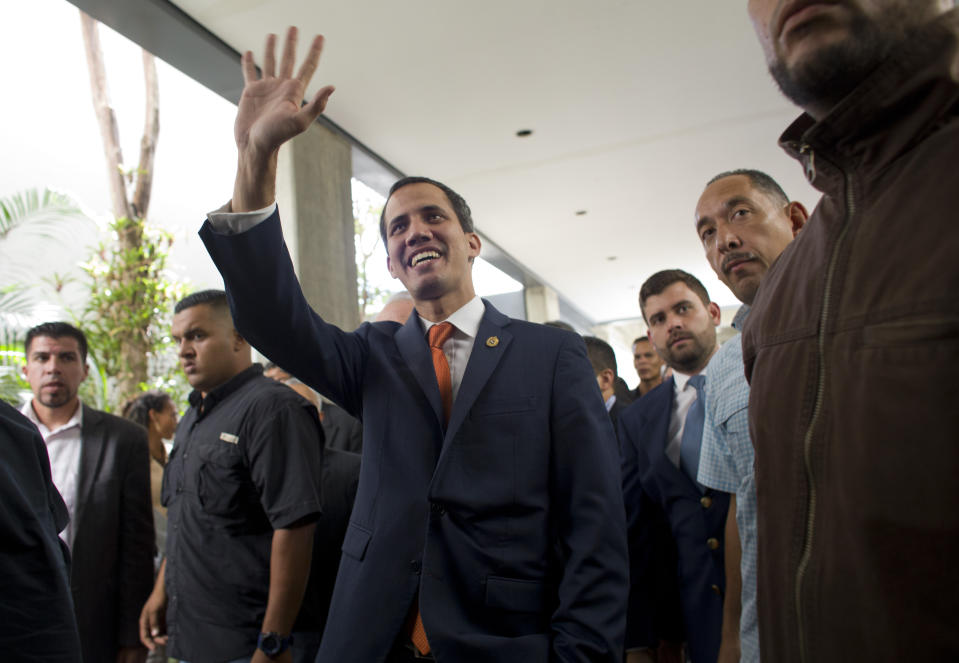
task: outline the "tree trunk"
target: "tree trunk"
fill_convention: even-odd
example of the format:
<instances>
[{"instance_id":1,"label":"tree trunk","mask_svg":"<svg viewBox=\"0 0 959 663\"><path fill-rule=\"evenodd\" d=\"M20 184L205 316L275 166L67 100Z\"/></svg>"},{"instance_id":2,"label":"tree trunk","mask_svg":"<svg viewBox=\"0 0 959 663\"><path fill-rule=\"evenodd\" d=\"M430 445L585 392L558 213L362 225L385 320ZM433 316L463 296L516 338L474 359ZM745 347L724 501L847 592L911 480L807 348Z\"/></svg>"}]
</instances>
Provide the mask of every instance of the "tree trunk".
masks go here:
<instances>
[{"instance_id":1,"label":"tree trunk","mask_svg":"<svg viewBox=\"0 0 959 663\"><path fill-rule=\"evenodd\" d=\"M144 220L147 216L152 186L154 160L159 128L158 83L154 56L144 49L142 53L144 73L145 91L145 118L138 166L136 176L136 186L132 200L132 206L135 214Z\"/></svg>"},{"instance_id":2,"label":"tree trunk","mask_svg":"<svg viewBox=\"0 0 959 663\"><path fill-rule=\"evenodd\" d=\"M123 161L118 132L118 127L114 110L110 104L107 82L98 32L98 23L81 10L80 15L83 38L90 79L94 107L103 143L114 216L118 218L133 218L133 214L127 198L124 177L121 169Z\"/></svg>"},{"instance_id":3,"label":"tree trunk","mask_svg":"<svg viewBox=\"0 0 959 663\"><path fill-rule=\"evenodd\" d=\"M141 384L148 381L148 354L151 349L149 327L152 319L140 320L134 316L146 307L144 280L151 278L151 259L143 254L143 232L152 189L154 159L159 129L158 87L154 56L143 50L143 62L145 86L145 120L137 169L130 177L136 179L132 199L128 196L127 179L123 171L123 162L115 113L111 106L96 21L81 11L81 22L94 106L103 142L114 213L116 219L118 260L114 263L116 270L110 277L116 292L126 294L110 301L109 310L99 310L100 317L110 322L110 332L119 343L119 357L99 358L102 364L115 367L113 374L113 406L118 405L139 392Z\"/></svg>"}]
</instances>

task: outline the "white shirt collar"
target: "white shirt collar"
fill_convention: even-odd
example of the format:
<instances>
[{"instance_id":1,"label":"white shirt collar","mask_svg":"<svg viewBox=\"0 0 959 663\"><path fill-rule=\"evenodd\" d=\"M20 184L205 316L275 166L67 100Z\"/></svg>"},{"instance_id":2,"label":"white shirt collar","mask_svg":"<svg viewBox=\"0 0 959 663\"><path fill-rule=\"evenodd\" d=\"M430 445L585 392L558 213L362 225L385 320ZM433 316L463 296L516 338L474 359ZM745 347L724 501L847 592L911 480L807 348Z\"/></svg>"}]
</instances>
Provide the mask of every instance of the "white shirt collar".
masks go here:
<instances>
[{"instance_id":1,"label":"white shirt collar","mask_svg":"<svg viewBox=\"0 0 959 663\"><path fill-rule=\"evenodd\" d=\"M48 434L52 434L69 429L75 426L82 427L83 404L78 399L78 404L75 412L67 423L53 430L48 430L43 423L39 420L33 407L33 399L31 399L21 408L21 413L37 426L41 431L47 430Z\"/></svg>"},{"instance_id":2,"label":"white shirt collar","mask_svg":"<svg viewBox=\"0 0 959 663\"><path fill-rule=\"evenodd\" d=\"M470 301L449 316L445 321L450 322L459 331L471 338L475 338L485 312L485 306L482 300L479 296L475 296ZM417 314L423 327L424 332L428 332L431 327L438 323L431 322L422 317Z\"/></svg>"}]
</instances>

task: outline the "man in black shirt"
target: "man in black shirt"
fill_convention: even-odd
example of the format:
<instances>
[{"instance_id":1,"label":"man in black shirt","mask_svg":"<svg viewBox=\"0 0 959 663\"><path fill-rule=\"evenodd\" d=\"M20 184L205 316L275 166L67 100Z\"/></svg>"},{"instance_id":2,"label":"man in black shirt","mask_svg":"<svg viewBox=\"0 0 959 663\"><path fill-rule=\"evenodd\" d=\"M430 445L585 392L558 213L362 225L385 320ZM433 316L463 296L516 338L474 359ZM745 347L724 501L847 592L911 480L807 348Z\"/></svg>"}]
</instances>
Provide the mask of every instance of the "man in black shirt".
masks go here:
<instances>
[{"instance_id":1,"label":"man in black shirt","mask_svg":"<svg viewBox=\"0 0 959 663\"><path fill-rule=\"evenodd\" d=\"M180 363L193 389L189 408L180 423L163 481L162 501L168 510L167 556L140 619L141 640L151 649L169 638L168 655L195 663L241 659L261 663L293 660L290 638L309 573L315 522L320 514L321 446L315 442L321 434L314 407L285 386L263 377L261 365L251 363L249 344L235 331L223 291L201 291L177 303L171 333L179 348Z\"/></svg>"}]
</instances>

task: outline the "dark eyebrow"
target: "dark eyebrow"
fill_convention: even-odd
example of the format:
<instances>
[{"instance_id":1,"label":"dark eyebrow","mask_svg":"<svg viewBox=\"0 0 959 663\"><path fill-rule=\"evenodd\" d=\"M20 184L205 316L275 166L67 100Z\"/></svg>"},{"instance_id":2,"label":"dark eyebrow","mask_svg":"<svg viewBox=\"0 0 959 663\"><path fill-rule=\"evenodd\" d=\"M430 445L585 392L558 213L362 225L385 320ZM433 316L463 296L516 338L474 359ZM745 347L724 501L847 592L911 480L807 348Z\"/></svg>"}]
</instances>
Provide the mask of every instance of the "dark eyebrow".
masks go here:
<instances>
[{"instance_id":1,"label":"dark eyebrow","mask_svg":"<svg viewBox=\"0 0 959 663\"><path fill-rule=\"evenodd\" d=\"M750 198L743 196L734 196L728 200L724 203L724 207L728 210L741 204L746 204L750 206L754 206L754 202Z\"/></svg>"},{"instance_id":2,"label":"dark eyebrow","mask_svg":"<svg viewBox=\"0 0 959 663\"><path fill-rule=\"evenodd\" d=\"M448 217L449 213L441 206L429 204L418 208L414 212L422 214L435 213L439 213L444 216ZM394 224L400 221L407 221L409 214L401 214L389 220L387 224L387 228L392 228Z\"/></svg>"},{"instance_id":3,"label":"dark eyebrow","mask_svg":"<svg viewBox=\"0 0 959 663\"><path fill-rule=\"evenodd\" d=\"M750 198L743 196L735 196L723 202L723 208L728 211L737 206L743 204L753 207L755 204ZM711 221L711 217L707 216L704 216L697 219L696 226L697 233L699 232L703 225Z\"/></svg>"}]
</instances>

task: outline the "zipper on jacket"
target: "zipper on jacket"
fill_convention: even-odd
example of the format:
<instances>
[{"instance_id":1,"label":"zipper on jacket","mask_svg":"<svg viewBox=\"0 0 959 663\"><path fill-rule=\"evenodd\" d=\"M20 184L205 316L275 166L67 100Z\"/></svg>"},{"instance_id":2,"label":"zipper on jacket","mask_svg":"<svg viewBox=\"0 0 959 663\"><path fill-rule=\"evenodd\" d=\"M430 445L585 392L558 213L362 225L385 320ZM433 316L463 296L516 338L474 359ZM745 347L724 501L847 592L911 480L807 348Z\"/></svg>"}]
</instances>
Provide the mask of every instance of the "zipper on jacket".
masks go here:
<instances>
[{"instance_id":1,"label":"zipper on jacket","mask_svg":"<svg viewBox=\"0 0 959 663\"><path fill-rule=\"evenodd\" d=\"M812 462L812 450L813 434L821 414L824 397L825 383L825 343L826 327L830 316L832 285L836 266L841 248L855 210L855 201L851 176L843 170L845 188L846 208L844 224L837 239L828 264L819 324L817 343L818 369L816 395L812 416L804 438L803 456L808 493L806 527L802 552L795 579L795 606L797 613L797 625L799 638L800 662L807 663L808 659L805 636L805 623L802 607L802 586L811 557L816 511L816 492ZM811 181L815 177L814 154L809 145L804 145L800 153L810 155L806 168L807 178L812 171Z\"/></svg>"}]
</instances>

